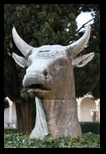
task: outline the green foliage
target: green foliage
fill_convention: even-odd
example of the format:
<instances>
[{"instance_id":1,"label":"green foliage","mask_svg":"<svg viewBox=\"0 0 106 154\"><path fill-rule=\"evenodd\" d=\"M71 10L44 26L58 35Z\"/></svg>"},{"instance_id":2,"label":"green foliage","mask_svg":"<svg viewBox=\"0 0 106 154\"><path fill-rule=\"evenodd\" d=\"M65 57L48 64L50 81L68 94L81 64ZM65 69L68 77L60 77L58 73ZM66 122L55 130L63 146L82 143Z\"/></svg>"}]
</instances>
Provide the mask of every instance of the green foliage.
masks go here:
<instances>
[{"instance_id":1,"label":"green foliage","mask_svg":"<svg viewBox=\"0 0 106 154\"><path fill-rule=\"evenodd\" d=\"M100 134L100 122L80 122L82 131L84 133L91 132L95 134Z\"/></svg>"},{"instance_id":2,"label":"green foliage","mask_svg":"<svg viewBox=\"0 0 106 154\"><path fill-rule=\"evenodd\" d=\"M100 81L100 54L95 54L95 55L92 61L85 66L86 67L79 68L75 68L74 70L75 78L76 96L79 97L83 97L85 94L91 92L95 99L96 99L100 97L100 91L99 87ZM77 85L80 83L80 84L78 87ZM94 90L97 89L96 91Z\"/></svg>"},{"instance_id":3,"label":"green foliage","mask_svg":"<svg viewBox=\"0 0 106 154\"><path fill-rule=\"evenodd\" d=\"M83 137L81 139L76 137L72 138L62 137L58 138L60 139L54 140L51 135L47 135L44 139L30 139L28 134L16 133L11 133L7 132L9 133L4 133L4 148L100 148L100 135L98 134L94 134L90 132L83 134Z\"/></svg>"},{"instance_id":4,"label":"green foliage","mask_svg":"<svg viewBox=\"0 0 106 154\"><path fill-rule=\"evenodd\" d=\"M13 129L11 128L7 128L9 129L4 129L4 133L10 133L8 134L13 133L18 133L18 130L14 128Z\"/></svg>"},{"instance_id":5,"label":"green foliage","mask_svg":"<svg viewBox=\"0 0 106 154\"><path fill-rule=\"evenodd\" d=\"M9 107L9 103L8 100L4 99L4 109L8 108Z\"/></svg>"}]
</instances>

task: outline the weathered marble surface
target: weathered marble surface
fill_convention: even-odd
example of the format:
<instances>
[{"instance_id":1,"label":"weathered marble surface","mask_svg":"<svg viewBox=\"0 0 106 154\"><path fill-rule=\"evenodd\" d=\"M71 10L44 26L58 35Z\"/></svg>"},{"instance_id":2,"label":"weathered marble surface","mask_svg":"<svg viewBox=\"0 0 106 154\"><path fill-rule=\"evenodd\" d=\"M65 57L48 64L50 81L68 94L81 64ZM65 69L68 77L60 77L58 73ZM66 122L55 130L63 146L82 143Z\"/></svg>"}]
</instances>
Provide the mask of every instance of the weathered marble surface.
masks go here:
<instances>
[{"instance_id":1,"label":"weathered marble surface","mask_svg":"<svg viewBox=\"0 0 106 154\"><path fill-rule=\"evenodd\" d=\"M82 137L82 134L79 122L78 123L77 112L77 104L75 99L65 99L63 100L46 100L42 101L45 113L47 120L48 126L50 133L53 137L55 139L59 138L61 136L69 137L73 137L77 136Z\"/></svg>"},{"instance_id":2,"label":"weathered marble surface","mask_svg":"<svg viewBox=\"0 0 106 154\"><path fill-rule=\"evenodd\" d=\"M41 100L36 97L35 99L36 109L36 114L35 125L30 135L30 138L44 138L46 134L47 136L49 133L48 127L45 115L44 110L43 111Z\"/></svg>"},{"instance_id":3,"label":"weathered marble surface","mask_svg":"<svg viewBox=\"0 0 106 154\"><path fill-rule=\"evenodd\" d=\"M36 48L32 47L25 42L16 32L15 28L13 28L12 33L14 41L17 47L21 52L25 56L23 57L19 56L13 52L12 56L17 64L21 67L27 67L22 83L23 87L27 89L27 92L32 96L36 97L36 121L35 126L30 136L32 138L41 138L50 133L55 140L61 136L72 137L77 136L81 137L82 135L80 125L78 121L77 114L77 109L75 97L74 73L73 70L74 67L81 67L85 66L88 62L92 60L94 53L86 54L86 55L75 58L84 48L87 44L90 36L90 26L89 24L83 36L78 40L71 44L66 46L58 45L44 45L40 47Z\"/></svg>"}]
</instances>

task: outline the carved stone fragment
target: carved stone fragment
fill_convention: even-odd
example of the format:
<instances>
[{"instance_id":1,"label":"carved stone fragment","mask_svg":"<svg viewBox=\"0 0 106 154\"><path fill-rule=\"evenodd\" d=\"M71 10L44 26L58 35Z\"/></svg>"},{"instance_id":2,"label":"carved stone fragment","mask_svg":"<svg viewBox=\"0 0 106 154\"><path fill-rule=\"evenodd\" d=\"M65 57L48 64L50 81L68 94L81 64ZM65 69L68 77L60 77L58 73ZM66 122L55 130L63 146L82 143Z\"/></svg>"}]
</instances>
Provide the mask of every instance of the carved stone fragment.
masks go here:
<instances>
[{"instance_id":1,"label":"carved stone fragment","mask_svg":"<svg viewBox=\"0 0 106 154\"><path fill-rule=\"evenodd\" d=\"M76 67L81 67L85 65L93 59L94 53L87 54L81 57L75 58L84 48L87 44L90 36L90 25L88 25L87 29L82 37L74 43L67 46L55 45L46 45L36 48L32 47L24 42L13 27L12 33L14 41L17 47L22 53L26 57L21 57L14 53L12 55L16 63L21 67L27 67L22 83L23 87L26 88L28 93L32 96L36 97L36 117L35 126L30 136L32 138L42 138L46 135L50 133L54 139L58 139L60 136L69 137L82 136L82 134L80 126L77 115L77 107L75 95L74 75L73 68Z\"/></svg>"}]
</instances>

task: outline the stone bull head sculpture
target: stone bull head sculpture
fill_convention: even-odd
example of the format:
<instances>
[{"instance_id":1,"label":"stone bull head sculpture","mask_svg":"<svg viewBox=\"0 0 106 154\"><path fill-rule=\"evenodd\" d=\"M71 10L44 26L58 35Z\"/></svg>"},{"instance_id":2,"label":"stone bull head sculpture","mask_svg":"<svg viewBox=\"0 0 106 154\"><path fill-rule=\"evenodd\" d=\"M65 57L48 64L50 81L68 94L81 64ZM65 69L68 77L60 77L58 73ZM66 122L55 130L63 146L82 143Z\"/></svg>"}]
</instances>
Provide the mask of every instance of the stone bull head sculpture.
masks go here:
<instances>
[{"instance_id":1,"label":"stone bull head sculpture","mask_svg":"<svg viewBox=\"0 0 106 154\"><path fill-rule=\"evenodd\" d=\"M73 43L67 46L55 45L44 45L40 47L35 48L27 44L17 33L14 26L12 30L12 35L15 43L18 49L20 50L24 57L19 56L13 52L12 56L17 64L23 68L27 66L26 73L24 76L22 83L23 87L27 88L27 92L31 95L34 95L36 100L36 119L35 126L30 135L31 138L43 138L46 134L51 134L54 139L58 139L60 136L71 137L77 136L81 137L82 134L79 122L77 116L77 105L75 95L74 78L73 67L81 67L88 63L88 62L92 60L94 53L91 53L75 58L84 48L87 44L90 36L90 26L89 24L84 34L80 39Z\"/></svg>"}]
</instances>

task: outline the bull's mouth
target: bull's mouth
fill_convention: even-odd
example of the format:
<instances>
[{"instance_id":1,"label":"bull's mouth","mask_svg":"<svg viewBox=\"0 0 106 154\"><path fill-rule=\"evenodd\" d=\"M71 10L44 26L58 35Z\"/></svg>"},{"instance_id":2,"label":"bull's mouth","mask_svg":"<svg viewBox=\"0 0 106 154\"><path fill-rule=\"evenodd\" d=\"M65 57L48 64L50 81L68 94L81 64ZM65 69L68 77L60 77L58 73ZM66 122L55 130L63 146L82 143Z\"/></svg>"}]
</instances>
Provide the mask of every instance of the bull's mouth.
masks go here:
<instances>
[{"instance_id":1,"label":"bull's mouth","mask_svg":"<svg viewBox=\"0 0 106 154\"><path fill-rule=\"evenodd\" d=\"M40 84L33 84L27 87L28 89L28 93L31 95L36 95L34 96L40 95L38 96L43 95L49 92L50 89L46 88L44 85Z\"/></svg>"},{"instance_id":2,"label":"bull's mouth","mask_svg":"<svg viewBox=\"0 0 106 154\"><path fill-rule=\"evenodd\" d=\"M45 85L39 84L33 84L27 87L30 89L37 89L46 90L50 90L47 88L43 86Z\"/></svg>"}]
</instances>

